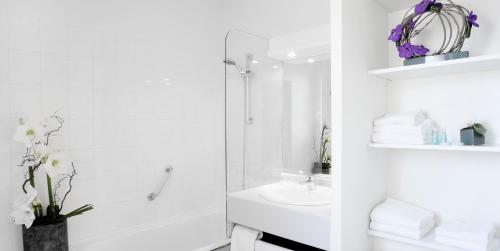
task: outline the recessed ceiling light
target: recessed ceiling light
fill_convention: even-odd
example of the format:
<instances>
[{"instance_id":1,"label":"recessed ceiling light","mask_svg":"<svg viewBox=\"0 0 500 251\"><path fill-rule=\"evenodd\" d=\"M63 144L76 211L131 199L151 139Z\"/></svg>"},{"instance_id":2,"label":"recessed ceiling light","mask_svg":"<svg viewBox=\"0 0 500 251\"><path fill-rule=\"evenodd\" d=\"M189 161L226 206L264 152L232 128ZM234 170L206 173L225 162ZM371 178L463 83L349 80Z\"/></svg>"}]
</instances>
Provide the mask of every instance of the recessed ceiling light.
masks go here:
<instances>
[{"instance_id":1,"label":"recessed ceiling light","mask_svg":"<svg viewBox=\"0 0 500 251\"><path fill-rule=\"evenodd\" d=\"M313 59L308 59L307 62L309 63L313 63L316 61Z\"/></svg>"},{"instance_id":2,"label":"recessed ceiling light","mask_svg":"<svg viewBox=\"0 0 500 251\"><path fill-rule=\"evenodd\" d=\"M296 57L296 53L294 51L290 51L287 55L287 57L291 58L295 58Z\"/></svg>"},{"instance_id":3,"label":"recessed ceiling light","mask_svg":"<svg viewBox=\"0 0 500 251\"><path fill-rule=\"evenodd\" d=\"M254 60L252 60L252 64L258 64L259 62L260 61Z\"/></svg>"},{"instance_id":4,"label":"recessed ceiling light","mask_svg":"<svg viewBox=\"0 0 500 251\"><path fill-rule=\"evenodd\" d=\"M168 78L164 78L163 81L169 81L171 79Z\"/></svg>"},{"instance_id":5,"label":"recessed ceiling light","mask_svg":"<svg viewBox=\"0 0 500 251\"><path fill-rule=\"evenodd\" d=\"M274 65L272 66L274 69L278 69L280 67L278 65Z\"/></svg>"},{"instance_id":6,"label":"recessed ceiling light","mask_svg":"<svg viewBox=\"0 0 500 251\"><path fill-rule=\"evenodd\" d=\"M148 84L152 83L154 81L150 80L145 80L144 82Z\"/></svg>"}]
</instances>

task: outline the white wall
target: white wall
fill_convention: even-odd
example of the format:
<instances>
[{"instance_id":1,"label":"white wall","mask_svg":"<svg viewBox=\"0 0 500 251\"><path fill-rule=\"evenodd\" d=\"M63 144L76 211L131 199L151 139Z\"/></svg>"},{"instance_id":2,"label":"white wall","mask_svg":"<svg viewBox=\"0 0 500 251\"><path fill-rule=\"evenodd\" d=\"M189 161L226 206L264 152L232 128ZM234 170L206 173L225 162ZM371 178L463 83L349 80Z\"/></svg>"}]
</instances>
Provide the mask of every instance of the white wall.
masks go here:
<instances>
[{"instance_id":1,"label":"white wall","mask_svg":"<svg viewBox=\"0 0 500 251\"><path fill-rule=\"evenodd\" d=\"M80 174L75 183L75 188L66 206L67 210L89 202L95 204L95 210L70 220L70 240L75 242L126 227L195 210L223 207L224 134L223 67L219 62L223 57L223 41L222 10L220 1L193 0L181 1L56 1L36 1L0 0L0 164L2 171L0 178L0 250L21 250L20 227L13 225L9 216L13 195L20 191L21 172L17 165L22 148L11 140L17 118L22 115L48 115L57 109L66 120L61 143L73 158ZM163 194L151 203L145 198L168 162L176 169ZM170 78L171 85L166 86L162 78Z\"/></svg>"},{"instance_id":2,"label":"white wall","mask_svg":"<svg viewBox=\"0 0 500 251\"><path fill-rule=\"evenodd\" d=\"M386 49L387 45L384 39L372 39L385 34L386 29L385 10L372 1L356 0L335 1L332 7L332 49L333 121L332 125L333 139L333 186L334 196L332 220L331 250L341 251L346 250L371 250L371 240L367 235L369 221L368 216L373 206L384 198L386 193L386 156L367 147L370 138L372 121L377 115L386 111L386 97L384 81L367 75L369 69L381 67L385 64L387 57Z\"/></svg>"}]
</instances>

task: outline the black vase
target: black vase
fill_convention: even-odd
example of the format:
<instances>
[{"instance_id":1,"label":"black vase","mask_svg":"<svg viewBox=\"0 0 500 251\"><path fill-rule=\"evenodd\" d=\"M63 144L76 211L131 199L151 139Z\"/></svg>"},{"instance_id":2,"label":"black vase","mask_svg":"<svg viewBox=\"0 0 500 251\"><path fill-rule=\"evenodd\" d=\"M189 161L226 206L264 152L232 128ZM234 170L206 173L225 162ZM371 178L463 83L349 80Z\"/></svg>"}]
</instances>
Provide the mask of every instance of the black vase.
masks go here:
<instances>
[{"instance_id":1,"label":"black vase","mask_svg":"<svg viewBox=\"0 0 500 251\"><path fill-rule=\"evenodd\" d=\"M34 225L28 229L23 225L22 229L23 237L23 241L24 251L68 251L69 247L68 242L67 219L56 223L50 224L46 224Z\"/></svg>"},{"instance_id":2,"label":"black vase","mask_svg":"<svg viewBox=\"0 0 500 251\"><path fill-rule=\"evenodd\" d=\"M481 135L475 132L472 127L468 127L460 130L461 142L465 145L482 145L485 143L485 139L484 135Z\"/></svg>"},{"instance_id":3,"label":"black vase","mask_svg":"<svg viewBox=\"0 0 500 251\"><path fill-rule=\"evenodd\" d=\"M331 164L329 163L322 163L322 174L330 174L331 166Z\"/></svg>"}]
</instances>

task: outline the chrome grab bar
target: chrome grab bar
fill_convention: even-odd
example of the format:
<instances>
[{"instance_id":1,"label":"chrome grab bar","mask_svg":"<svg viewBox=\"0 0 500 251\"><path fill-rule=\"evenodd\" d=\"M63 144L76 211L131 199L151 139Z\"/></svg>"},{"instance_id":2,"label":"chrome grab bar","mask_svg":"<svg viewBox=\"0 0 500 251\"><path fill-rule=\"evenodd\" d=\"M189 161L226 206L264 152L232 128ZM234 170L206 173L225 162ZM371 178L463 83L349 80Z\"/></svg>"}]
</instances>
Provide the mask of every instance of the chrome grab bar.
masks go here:
<instances>
[{"instance_id":1,"label":"chrome grab bar","mask_svg":"<svg viewBox=\"0 0 500 251\"><path fill-rule=\"evenodd\" d=\"M160 194L168 179L171 175L173 171L173 167L170 165L168 165L164 170L165 173L164 174L161 179L161 180L155 188L147 197L148 201L152 201Z\"/></svg>"}]
</instances>

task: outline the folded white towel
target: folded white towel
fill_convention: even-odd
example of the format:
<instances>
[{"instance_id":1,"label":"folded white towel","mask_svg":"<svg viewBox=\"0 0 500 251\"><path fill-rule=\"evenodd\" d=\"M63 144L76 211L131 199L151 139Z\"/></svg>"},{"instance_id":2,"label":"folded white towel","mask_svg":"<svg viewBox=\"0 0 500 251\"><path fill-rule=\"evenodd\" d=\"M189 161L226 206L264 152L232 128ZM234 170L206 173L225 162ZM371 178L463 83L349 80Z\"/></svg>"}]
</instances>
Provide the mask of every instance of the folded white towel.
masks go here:
<instances>
[{"instance_id":1,"label":"folded white towel","mask_svg":"<svg viewBox=\"0 0 500 251\"><path fill-rule=\"evenodd\" d=\"M426 118L427 117L425 113L421 111L416 111L418 112L409 112L397 113L387 114L380 118L375 120L374 123L375 126L379 126L393 124L400 124L417 125L422 123Z\"/></svg>"},{"instance_id":2,"label":"folded white towel","mask_svg":"<svg viewBox=\"0 0 500 251\"><path fill-rule=\"evenodd\" d=\"M230 251L255 251L255 245L256 241L262 238L263 234L262 232L240 225L236 225L233 229L231 238L231 242Z\"/></svg>"},{"instance_id":3,"label":"folded white towel","mask_svg":"<svg viewBox=\"0 0 500 251\"><path fill-rule=\"evenodd\" d=\"M385 125L375 126L373 130L374 133L393 133L399 134L422 135L432 135L433 129L437 129L437 125L434 121L430 119L426 119L425 121L418 125L398 124L391 124Z\"/></svg>"},{"instance_id":4,"label":"folded white towel","mask_svg":"<svg viewBox=\"0 0 500 251\"><path fill-rule=\"evenodd\" d=\"M481 244L487 244L491 242L494 238L495 234L495 228L493 224L487 223L474 223L456 220L452 221L446 222L436 228L436 235L445 237L467 241L475 242Z\"/></svg>"},{"instance_id":5,"label":"folded white towel","mask_svg":"<svg viewBox=\"0 0 500 251\"><path fill-rule=\"evenodd\" d=\"M481 244L473 242L458 239L450 238L444 236L440 236L436 235L435 240L437 242L442 244L456 247L461 248L468 251L494 251L498 246L498 241L494 239L488 244Z\"/></svg>"},{"instance_id":6,"label":"folded white towel","mask_svg":"<svg viewBox=\"0 0 500 251\"><path fill-rule=\"evenodd\" d=\"M405 227L400 227L388 224L381 223L376 221L372 221L370 224L370 229L396 235L406 237L413 239L419 240L421 239L433 229L435 224L433 222L423 227L418 229L414 229Z\"/></svg>"},{"instance_id":7,"label":"folded white towel","mask_svg":"<svg viewBox=\"0 0 500 251\"><path fill-rule=\"evenodd\" d=\"M372 136L372 142L374 143L387 144L398 144L415 145L419 145L430 144L431 137L420 134L408 134L388 133L374 133Z\"/></svg>"},{"instance_id":8,"label":"folded white towel","mask_svg":"<svg viewBox=\"0 0 500 251\"><path fill-rule=\"evenodd\" d=\"M433 225L434 219L434 214L433 212L414 205L391 198L388 198L387 200L373 209L370 216L372 221L374 221L386 224L400 227L404 227L412 229L423 229L429 225Z\"/></svg>"}]
</instances>

